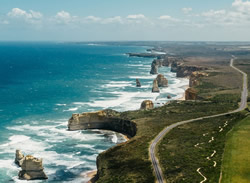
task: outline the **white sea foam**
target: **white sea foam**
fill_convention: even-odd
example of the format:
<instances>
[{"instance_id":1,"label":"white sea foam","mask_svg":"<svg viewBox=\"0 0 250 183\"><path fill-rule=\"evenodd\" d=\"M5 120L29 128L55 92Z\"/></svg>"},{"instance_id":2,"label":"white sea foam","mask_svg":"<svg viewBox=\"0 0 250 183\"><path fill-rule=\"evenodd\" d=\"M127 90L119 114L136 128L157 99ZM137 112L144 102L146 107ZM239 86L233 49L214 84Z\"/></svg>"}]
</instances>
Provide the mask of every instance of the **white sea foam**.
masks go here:
<instances>
[{"instance_id":1,"label":"white sea foam","mask_svg":"<svg viewBox=\"0 0 250 183\"><path fill-rule=\"evenodd\" d=\"M67 110L62 110L66 112L67 111L77 111L79 109L76 107L74 108L70 108Z\"/></svg>"},{"instance_id":2,"label":"white sea foam","mask_svg":"<svg viewBox=\"0 0 250 183\"><path fill-rule=\"evenodd\" d=\"M68 104L55 104L58 106L66 106Z\"/></svg>"},{"instance_id":3,"label":"white sea foam","mask_svg":"<svg viewBox=\"0 0 250 183\"><path fill-rule=\"evenodd\" d=\"M146 75L142 76L129 76L130 79L154 79L157 77L154 75Z\"/></svg>"},{"instance_id":4,"label":"white sea foam","mask_svg":"<svg viewBox=\"0 0 250 183\"><path fill-rule=\"evenodd\" d=\"M113 143L117 143L118 141L118 139L116 133L114 133L112 137L112 141Z\"/></svg>"}]
</instances>

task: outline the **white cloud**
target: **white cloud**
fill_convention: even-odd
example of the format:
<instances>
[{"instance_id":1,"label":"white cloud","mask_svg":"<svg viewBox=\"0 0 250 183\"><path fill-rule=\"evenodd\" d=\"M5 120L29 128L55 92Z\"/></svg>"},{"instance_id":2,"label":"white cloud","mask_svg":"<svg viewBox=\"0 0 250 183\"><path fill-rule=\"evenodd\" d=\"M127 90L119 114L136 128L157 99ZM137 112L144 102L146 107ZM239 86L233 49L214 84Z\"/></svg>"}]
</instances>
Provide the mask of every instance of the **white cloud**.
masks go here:
<instances>
[{"instance_id":1,"label":"white cloud","mask_svg":"<svg viewBox=\"0 0 250 183\"><path fill-rule=\"evenodd\" d=\"M192 10L192 8L182 8L182 12L186 14L189 14Z\"/></svg>"},{"instance_id":2,"label":"white cloud","mask_svg":"<svg viewBox=\"0 0 250 183\"><path fill-rule=\"evenodd\" d=\"M146 17L142 14L135 14L133 15L129 15L128 14L127 19L145 19Z\"/></svg>"},{"instance_id":3,"label":"white cloud","mask_svg":"<svg viewBox=\"0 0 250 183\"><path fill-rule=\"evenodd\" d=\"M232 7L236 8L237 10L241 12L245 12L250 13L250 1L235 0L232 4Z\"/></svg>"},{"instance_id":4,"label":"white cloud","mask_svg":"<svg viewBox=\"0 0 250 183\"><path fill-rule=\"evenodd\" d=\"M77 16L71 16L69 12L63 11L61 11L57 13L55 17L57 23L62 24L68 24L73 21L76 17Z\"/></svg>"},{"instance_id":5,"label":"white cloud","mask_svg":"<svg viewBox=\"0 0 250 183\"><path fill-rule=\"evenodd\" d=\"M88 16L84 18L86 19L85 20L94 22L98 22L98 21L102 20L102 18L93 16Z\"/></svg>"},{"instance_id":6,"label":"white cloud","mask_svg":"<svg viewBox=\"0 0 250 183\"><path fill-rule=\"evenodd\" d=\"M103 24L116 23L121 23L122 25L123 21L121 16L116 16L114 17L103 19L101 23Z\"/></svg>"},{"instance_id":7,"label":"white cloud","mask_svg":"<svg viewBox=\"0 0 250 183\"><path fill-rule=\"evenodd\" d=\"M163 15L157 18L160 20L163 20L173 22L180 22L180 19L174 18L168 15Z\"/></svg>"},{"instance_id":8,"label":"white cloud","mask_svg":"<svg viewBox=\"0 0 250 183\"><path fill-rule=\"evenodd\" d=\"M18 18L33 19L40 19L44 16L39 12L38 12L31 10L28 12L27 12L24 10L17 8L13 8L7 15L10 17Z\"/></svg>"}]
</instances>

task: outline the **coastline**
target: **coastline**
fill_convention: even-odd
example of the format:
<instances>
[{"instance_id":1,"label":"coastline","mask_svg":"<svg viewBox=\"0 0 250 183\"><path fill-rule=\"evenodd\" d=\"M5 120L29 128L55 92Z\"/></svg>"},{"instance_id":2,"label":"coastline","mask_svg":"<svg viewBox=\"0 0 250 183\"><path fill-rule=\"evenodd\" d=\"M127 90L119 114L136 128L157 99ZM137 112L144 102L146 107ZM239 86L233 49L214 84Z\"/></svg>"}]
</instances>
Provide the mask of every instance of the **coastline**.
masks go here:
<instances>
[{"instance_id":1,"label":"coastline","mask_svg":"<svg viewBox=\"0 0 250 183\"><path fill-rule=\"evenodd\" d=\"M85 179L87 177L89 180L88 179L87 183L93 183L97 181L98 180L98 176L96 168L95 170L92 170L86 173L85 171L84 175ZM184 91L181 97L179 97L171 100L184 101L185 99L185 93L186 89L190 88L189 87L188 83L187 85L183 85L180 87L176 87L179 88L180 88L184 90ZM124 143L130 140L131 139L127 136L123 134L121 134L125 140L125 142L122 142L118 144ZM167 101L164 105L168 103L170 101ZM190 78L184 77L185 79L189 79ZM177 75L176 78L177 79L178 79ZM119 144L114 145L116 146Z\"/></svg>"}]
</instances>

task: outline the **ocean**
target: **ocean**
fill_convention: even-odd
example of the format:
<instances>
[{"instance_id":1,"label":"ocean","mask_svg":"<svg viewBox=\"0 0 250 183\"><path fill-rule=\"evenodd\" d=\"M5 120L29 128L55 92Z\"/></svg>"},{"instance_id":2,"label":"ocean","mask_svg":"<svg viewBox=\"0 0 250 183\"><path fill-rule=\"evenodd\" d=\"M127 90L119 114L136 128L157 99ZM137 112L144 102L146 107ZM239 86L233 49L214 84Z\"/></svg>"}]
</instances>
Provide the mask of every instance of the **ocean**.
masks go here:
<instances>
[{"instance_id":1,"label":"ocean","mask_svg":"<svg viewBox=\"0 0 250 183\"><path fill-rule=\"evenodd\" d=\"M155 76L149 74L153 58L147 58L127 57L126 52L145 52L150 47L136 46L116 46L105 44L34 42L0 42L0 162L0 183L13 182L26 182L17 179L19 168L14 164L15 150L20 149L25 155L30 154L43 160L45 172L49 178L47 181L30 181L31 183L36 182L83 182L88 180L86 173L96 169L96 158L98 154L117 144L126 141L121 134L109 131L101 130L67 131L67 122L73 113L91 112L108 108L119 111L134 110L139 109L142 101L147 99L155 101L156 106L171 100L181 98L184 92L184 87L189 84L187 79L176 78L176 74L171 72L169 67L160 68L160 73L164 74L169 81L169 87L161 89L161 93L151 93L152 83ZM142 87L137 89L135 78L140 80ZM172 95L172 99L167 99L168 95Z\"/></svg>"}]
</instances>

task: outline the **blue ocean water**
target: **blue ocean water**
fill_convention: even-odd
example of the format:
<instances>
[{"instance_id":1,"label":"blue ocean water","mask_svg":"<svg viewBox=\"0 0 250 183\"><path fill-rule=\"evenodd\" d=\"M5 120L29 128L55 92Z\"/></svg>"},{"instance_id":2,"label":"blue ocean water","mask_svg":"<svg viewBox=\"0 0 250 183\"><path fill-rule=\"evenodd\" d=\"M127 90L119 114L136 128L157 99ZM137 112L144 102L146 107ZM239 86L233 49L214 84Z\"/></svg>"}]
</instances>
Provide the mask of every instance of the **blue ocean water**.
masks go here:
<instances>
[{"instance_id":1,"label":"blue ocean water","mask_svg":"<svg viewBox=\"0 0 250 183\"><path fill-rule=\"evenodd\" d=\"M0 182L21 182L17 177L19 169L13 162L16 149L20 149L23 153L30 154L43 159L45 170L49 178L48 182L82 182L87 181L86 172L96 169L96 158L99 153L125 140L122 135L114 132L99 130L73 131L67 131L67 121L73 113L78 113L110 108L120 111L139 109L141 102L146 99L152 100L157 104L168 101L166 95L171 95L173 100L183 96L184 88L188 83L188 79L177 79L175 73L171 73L169 68L163 68L159 70L169 79L170 87L161 90L161 94L151 94L152 82L155 77L149 74L152 59L144 58L129 57L124 53L133 52L145 52L146 47L130 46L116 46L101 44L52 43L29 43L1 42L0 47L0 163ZM135 88L135 78L141 79L142 88ZM44 181L31 181L35 183Z\"/></svg>"}]
</instances>

